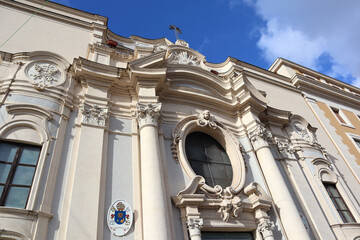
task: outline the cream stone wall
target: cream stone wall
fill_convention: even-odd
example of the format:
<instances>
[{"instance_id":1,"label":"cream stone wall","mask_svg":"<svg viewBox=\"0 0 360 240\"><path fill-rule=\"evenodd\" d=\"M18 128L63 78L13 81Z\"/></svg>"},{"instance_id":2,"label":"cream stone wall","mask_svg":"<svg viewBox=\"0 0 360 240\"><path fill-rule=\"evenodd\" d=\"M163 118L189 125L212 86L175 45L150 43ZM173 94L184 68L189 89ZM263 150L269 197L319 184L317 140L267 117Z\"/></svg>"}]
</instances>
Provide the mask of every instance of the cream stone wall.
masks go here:
<instances>
[{"instance_id":1,"label":"cream stone wall","mask_svg":"<svg viewBox=\"0 0 360 240\"><path fill-rule=\"evenodd\" d=\"M107 18L49 2L41 13L36 16L0 51L3 61L0 67L0 140L26 143L43 146L26 208L22 209L0 206L0 238L23 239L120 239L108 229L108 207L117 200L125 200L133 210L133 226L122 239L151 240L200 240L203 231L228 232L249 232L258 240L291 239L352 239L360 234L360 225L356 223L343 223L323 185L324 179L335 184L358 223L360 221L359 188L354 162L340 143L341 136L330 127L332 121L320 103L315 99L323 99L324 95L339 94L340 89L333 86L337 79L316 80L300 74L315 74L301 67L297 68L279 58L268 71L231 58L220 64L207 63L205 56L193 49L183 39L173 43L166 39L144 39L140 37L123 38L107 29ZM211 186L191 168L185 152L186 136L192 132L207 133L222 145L229 157L233 172L233 181L229 187ZM40 0L0 1L0 16L19 24L26 20L30 13L42 4ZM347 86L348 90L342 101L346 110L355 109L354 104L357 100L349 97L358 90ZM327 85L317 96L305 87L308 78ZM117 41L118 47L107 46L107 40ZM11 31L1 20L0 29L5 32ZM346 112L350 120L355 119Z\"/></svg>"}]
</instances>

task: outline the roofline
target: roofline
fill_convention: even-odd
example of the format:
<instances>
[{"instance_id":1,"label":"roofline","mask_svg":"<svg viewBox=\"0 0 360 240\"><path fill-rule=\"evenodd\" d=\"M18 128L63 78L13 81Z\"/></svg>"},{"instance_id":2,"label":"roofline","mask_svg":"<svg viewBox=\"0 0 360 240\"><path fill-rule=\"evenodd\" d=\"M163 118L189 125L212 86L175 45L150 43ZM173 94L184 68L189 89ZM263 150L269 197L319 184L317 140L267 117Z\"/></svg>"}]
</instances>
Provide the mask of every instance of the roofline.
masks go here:
<instances>
[{"instance_id":1,"label":"roofline","mask_svg":"<svg viewBox=\"0 0 360 240\"><path fill-rule=\"evenodd\" d=\"M344 87L360 92L360 88L359 88L355 86L344 82L324 74L311 69L291 61L284 58L278 57L271 66L270 65L269 71L274 72L278 70L282 65L286 65L290 67L304 71L311 74L316 75L322 78L326 81L331 83L340 85L340 86Z\"/></svg>"}]
</instances>

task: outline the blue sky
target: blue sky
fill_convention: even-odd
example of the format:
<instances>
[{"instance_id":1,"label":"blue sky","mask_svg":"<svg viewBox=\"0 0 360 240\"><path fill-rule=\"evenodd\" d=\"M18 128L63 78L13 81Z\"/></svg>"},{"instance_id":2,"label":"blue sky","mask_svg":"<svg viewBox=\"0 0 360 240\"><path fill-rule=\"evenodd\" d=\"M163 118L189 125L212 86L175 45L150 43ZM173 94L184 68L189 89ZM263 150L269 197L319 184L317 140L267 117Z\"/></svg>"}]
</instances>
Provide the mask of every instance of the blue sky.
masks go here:
<instances>
[{"instance_id":1,"label":"blue sky","mask_svg":"<svg viewBox=\"0 0 360 240\"><path fill-rule=\"evenodd\" d=\"M89 12L109 17L108 25L111 30L117 34L126 37L133 35L154 39L165 37L174 42L175 34L167 28L171 23L177 26L184 32L179 37L189 43L190 47L205 55L207 61L217 63L222 62L229 56L266 69L274 62L277 57L282 57L354 85L360 87L360 0L349 0L345 2L337 0L271 0L191 0L173 1L158 0L152 1L136 0L132 1L114 0L54 0L56 2Z\"/></svg>"}]
</instances>

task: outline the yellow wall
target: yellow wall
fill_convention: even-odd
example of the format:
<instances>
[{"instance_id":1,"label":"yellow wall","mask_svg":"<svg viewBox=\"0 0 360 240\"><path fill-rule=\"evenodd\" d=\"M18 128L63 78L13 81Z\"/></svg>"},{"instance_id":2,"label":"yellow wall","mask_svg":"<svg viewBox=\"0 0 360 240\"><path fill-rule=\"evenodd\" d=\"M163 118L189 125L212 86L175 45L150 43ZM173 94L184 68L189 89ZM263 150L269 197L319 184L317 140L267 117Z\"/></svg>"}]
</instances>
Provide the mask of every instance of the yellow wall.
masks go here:
<instances>
[{"instance_id":1,"label":"yellow wall","mask_svg":"<svg viewBox=\"0 0 360 240\"><path fill-rule=\"evenodd\" d=\"M359 164L360 166L360 153L358 149L346 134L347 133L351 133L360 136L360 119L353 113L346 110L341 109L341 110L345 115L349 121L350 121L354 128L342 125L340 123L332 111L329 106L328 107L325 103L319 102L317 102L317 103L319 107L324 113L326 117L330 120L330 124L336 129L336 133L342 138L342 142L348 147L350 153L355 156L357 164Z\"/></svg>"}]
</instances>

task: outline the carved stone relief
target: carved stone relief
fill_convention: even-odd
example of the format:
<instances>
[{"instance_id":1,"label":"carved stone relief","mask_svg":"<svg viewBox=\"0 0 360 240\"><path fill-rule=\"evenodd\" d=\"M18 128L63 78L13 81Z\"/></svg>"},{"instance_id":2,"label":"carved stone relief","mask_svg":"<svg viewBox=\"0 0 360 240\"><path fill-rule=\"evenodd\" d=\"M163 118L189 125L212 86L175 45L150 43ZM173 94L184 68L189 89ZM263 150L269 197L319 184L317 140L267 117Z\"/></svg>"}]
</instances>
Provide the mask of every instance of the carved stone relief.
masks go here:
<instances>
[{"instance_id":1,"label":"carved stone relief","mask_svg":"<svg viewBox=\"0 0 360 240\"><path fill-rule=\"evenodd\" d=\"M82 122L88 124L100 126L105 126L106 119L108 118L108 108L102 108L95 104L96 105L83 104L81 107L81 111L83 115L83 117Z\"/></svg>"},{"instance_id":2,"label":"carved stone relief","mask_svg":"<svg viewBox=\"0 0 360 240\"><path fill-rule=\"evenodd\" d=\"M283 140L283 141L276 138L275 137L275 141L278 149L282 156L283 157L287 158L291 158L295 157L292 155L296 152L290 141L286 139L287 140Z\"/></svg>"},{"instance_id":3,"label":"carved stone relief","mask_svg":"<svg viewBox=\"0 0 360 240\"><path fill-rule=\"evenodd\" d=\"M182 64L195 66L199 66L200 64L200 60L194 55L189 55L189 53L185 51L181 51L183 52L175 52L171 54L173 54L172 59L170 62L170 63L175 64Z\"/></svg>"},{"instance_id":4,"label":"carved stone relief","mask_svg":"<svg viewBox=\"0 0 360 240\"><path fill-rule=\"evenodd\" d=\"M160 116L161 104L162 103L138 103L137 106L137 110L136 117L138 122L139 128L142 128L143 126L150 125L158 126L158 121Z\"/></svg>"},{"instance_id":5,"label":"carved stone relief","mask_svg":"<svg viewBox=\"0 0 360 240\"><path fill-rule=\"evenodd\" d=\"M198 117L197 124L199 126L203 127L208 126L213 129L215 129L217 128L217 124L213 121L211 121L211 115L209 111L208 110L204 110L206 111L201 112Z\"/></svg>"},{"instance_id":6,"label":"carved stone relief","mask_svg":"<svg viewBox=\"0 0 360 240\"><path fill-rule=\"evenodd\" d=\"M258 226L257 231L260 233L264 240L269 239L273 239L273 231L275 228L275 224L273 222L269 221L263 221L265 222L261 222Z\"/></svg>"},{"instance_id":7,"label":"carved stone relief","mask_svg":"<svg viewBox=\"0 0 360 240\"><path fill-rule=\"evenodd\" d=\"M226 222L231 218L229 217L237 218L241 212L242 210L242 202L240 198L241 197L236 196L232 193L233 191L234 190L230 187L225 188L220 194L218 194L222 201L220 204L220 208L218 209L218 213L220 213L222 218L224 222Z\"/></svg>"},{"instance_id":8,"label":"carved stone relief","mask_svg":"<svg viewBox=\"0 0 360 240\"><path fill-rule=\"evenodd\" d=\"M52 63L46 62L37 61L37 62L30 63L26 69L26 74L30 82L34 85L36 89L40 90L44 90L47 87L52 87L57 86L63 83L65 79L64 74L58 66Z\"/></svg>"},{"instance_id":9,"label":"carved stone relief","mask_svg":"<svg viewBox=\"0 0 360 240\"><path fill-rule=\"evenodd\" d=\"M193 219L195 218L190 218L186 223L188 228L191 229L195 229L195 228L200 230L202 228L203 224L203 219L201 218Z\"/></svg>"},{"instance_id":10,"label":"carved stone relief","mask_svg":"<svg viewBox=\"0 0 360 240\"><path fill-rule=\"evenodd\" d=\"M308 130L299 122L294 122L292 126L296 133L303 139L310 142L311 140L312 142L312 139L308 132Z\"/></svg>"},{"instance_id":11,"label":"carved stone relief","mask_svg":"<svg viewBox=\"0 0 360 240\"><path fill-rule=\"evenodd\" d=\"M268 142L272 142L273 141L271 132L264 127L263 126L259 126L258 128L253 131L249 133L249 137L252 144L255 150L265 146L268 146Z\"/></svg>"}]
</instances>

